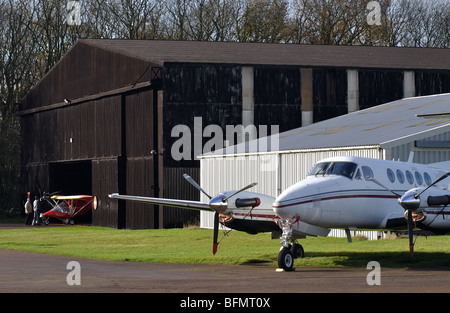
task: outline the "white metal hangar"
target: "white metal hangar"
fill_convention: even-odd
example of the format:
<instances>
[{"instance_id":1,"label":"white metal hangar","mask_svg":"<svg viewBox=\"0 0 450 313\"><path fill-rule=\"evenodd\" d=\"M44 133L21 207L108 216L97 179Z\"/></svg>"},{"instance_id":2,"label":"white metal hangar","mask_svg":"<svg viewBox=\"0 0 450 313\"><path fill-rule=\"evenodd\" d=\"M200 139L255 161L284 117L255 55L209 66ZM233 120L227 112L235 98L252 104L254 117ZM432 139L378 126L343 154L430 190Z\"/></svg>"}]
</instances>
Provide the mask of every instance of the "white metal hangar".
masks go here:
<instances>
[{"instance_id":1,"label":"white metal hangar","mask_svg":"<svg viewBox=\"0 0 450 313\"><path fill-rule=\"evenodd\" d=\"M335 156L355 156L390 160L407 161L413 150L413 162L426 164L446 161L450 161L450 93L429 96L406 98L380 105L281 133L276 136L261 138L230 147L200 156L200 178L202 187L211 195L227 190L237 189L254 182L258 183L251 191L270 195L275 197L291 185L304 178L315 163L324 158ZM202 212L200 227L211 227L213 215L208 212Z\"/></svg>"}]
</instances>

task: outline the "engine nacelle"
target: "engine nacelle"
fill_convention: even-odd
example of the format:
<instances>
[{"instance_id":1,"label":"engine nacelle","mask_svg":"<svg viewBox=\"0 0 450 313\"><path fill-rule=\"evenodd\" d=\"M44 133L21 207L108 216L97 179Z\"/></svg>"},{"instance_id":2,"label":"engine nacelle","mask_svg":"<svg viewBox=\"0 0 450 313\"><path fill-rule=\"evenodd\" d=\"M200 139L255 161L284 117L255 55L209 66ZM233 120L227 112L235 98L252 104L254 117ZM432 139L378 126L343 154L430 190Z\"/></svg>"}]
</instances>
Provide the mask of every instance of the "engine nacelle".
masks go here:
<instances>
[{"instance_id":1,"label":"engine nacelle","mask_svg":"<svg viewBox=\"0 0 450 313\"><path fill-rule=\"evenodd\" d=\"M448 195L442 195L440 196L429 196L427 199L427 204L430 206L446 205L450 204L450 196Z\"/></svg>"},{"instance_id":2,"label":"engine nacelle","mask_svg":"<svg viewBox=\"0 0 450 313\"><path fill-rule=\"evenodd\" d=\"M237 208L244 207L251 207L253 208L259 206L261 202L259 198L257 197L253 198L241 199L239 198L235 200L235 205Z\"/></svg>"}]
</instances>

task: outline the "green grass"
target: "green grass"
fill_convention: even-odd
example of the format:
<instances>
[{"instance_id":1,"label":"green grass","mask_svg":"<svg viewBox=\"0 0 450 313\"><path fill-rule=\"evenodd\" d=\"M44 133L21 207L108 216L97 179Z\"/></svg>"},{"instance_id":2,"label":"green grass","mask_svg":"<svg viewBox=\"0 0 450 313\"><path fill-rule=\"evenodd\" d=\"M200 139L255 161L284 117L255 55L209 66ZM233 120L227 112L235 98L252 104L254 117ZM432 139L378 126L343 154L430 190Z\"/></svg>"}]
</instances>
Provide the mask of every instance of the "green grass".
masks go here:
<instances>
[{"instance_id":1,"label":"green grass","mask_svg":"<svg viewBox=\"0 0 450 313\"><path fill-rule=\"evenodd\" d=\"M188 229L138 230L121 230L89 226L49 227L42 226L17 229L0 230L0 249L7 249L108 260L148 262L241 264L246 263L270 263L270 266L276 266L276 260L281 240L270 240L270 234L249 235L241 232L232 232L220 243L218 253L212 256L212 230L194 228ZM345 238L310 238L299 240L305 251L305 258L295 260L295 266L340 266L365 267L369 261L378 261L382 266L415 268L422 267L450 267L450 236L430 236L429 238L419 237L416 242L414 259L409 257L408 238L375 241L355 240L349 244Z\"/></svg>"}]
</instances>

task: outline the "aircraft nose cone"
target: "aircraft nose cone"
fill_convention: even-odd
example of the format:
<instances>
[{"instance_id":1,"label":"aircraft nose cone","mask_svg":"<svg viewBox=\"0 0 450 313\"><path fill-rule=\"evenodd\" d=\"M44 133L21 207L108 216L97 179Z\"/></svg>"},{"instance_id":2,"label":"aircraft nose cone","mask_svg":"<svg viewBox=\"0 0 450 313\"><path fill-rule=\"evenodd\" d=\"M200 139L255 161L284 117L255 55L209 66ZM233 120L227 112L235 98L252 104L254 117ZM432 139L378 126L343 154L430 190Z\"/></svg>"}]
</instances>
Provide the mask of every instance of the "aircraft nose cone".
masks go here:
<instances>
[{"instance_id":1,"label":"aircraft nose cone","mask_svg":"<svg viewBox=\"0 0 450 313\"><path fill-rule=\"evenodd\" d=\"M285 200L285 197L280 196L274 201L273 205L273 209L275 213L276 214L280 217L284 219L288 219L292 218L295 214L294 215L291 211L292 205L288 202L290 201Z\"/></svg>"}]
</instances>

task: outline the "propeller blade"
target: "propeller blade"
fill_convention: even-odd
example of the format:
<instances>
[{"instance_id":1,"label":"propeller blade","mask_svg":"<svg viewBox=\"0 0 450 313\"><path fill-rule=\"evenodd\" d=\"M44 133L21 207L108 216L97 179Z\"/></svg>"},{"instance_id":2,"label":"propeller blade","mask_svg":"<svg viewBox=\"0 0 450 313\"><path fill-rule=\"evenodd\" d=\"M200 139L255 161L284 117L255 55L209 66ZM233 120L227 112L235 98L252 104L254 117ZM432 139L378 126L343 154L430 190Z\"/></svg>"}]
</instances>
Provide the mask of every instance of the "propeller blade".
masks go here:
<instances>
[{"instance_id":1,"label":"propeller blade","mask_svg":"<svg viewBox=\"0 0 450 313\"><path fill-rule=\"evenodd\" d=\"M414 251L413 232L413 226L412 211L410 210L408 210L408 215L407 219L408 229L409 245L410 249L410 256L413 257Z\"/></svg>"},{"instance_id":2,"label":"propeller blade","mask_svg":"<svg viewBox=\"0 0 450 313\"><path fill-rule=\"evenodd\" d=\"M448 172L442 176L432 183L419 193L414 196L416 198L417 198L424 192L432 186L444 179L448 177L450 174L450 172Z\"/></svg>"},{"instance_id":3,"label":"propeller blade","mask_svg":"<svg viewBox=\"0 0 450 313\"><path fill-rule=\"evenodd\" d=\"M193 179L188 175L187 174L183 174L183 177L197 189L207 196L209 199L213 198L209 195L208 195L204 189L200 187L200 185Z\"/></svg>"},{"instance_id":4,"label":"propeller blade","mask_svg":"<svg viewBox=\"0 0 450 313\"><path fill-rule=\"evenodd\" d=\"M388 188L382 184L374 178L373 177L369 179L371 181L385 189L390 192L397 196L398 198L402 198L400 197L402 196L392 190Z\"/></svg>"},{"instance_id":5,"label":"propeller blade","mask_svg":"<svg viewBox=\"0 0 450 313\"><path fill-rule=\"evenodd\" d=\"M254 187L254 186L258 184L255 182L251 184L250 184L247 186L242 188L231 195L223 199L222 201L225 202L232 197L241 192L247 189Z\"/></svg>"},{"instance_id":6,"label":"propeller blade","mask_svg":"<svg viewBox=\"0 0 450 313\"><path fill-rule=\"evenodd\" d=\"M213 242L213 255L215 255L217 251L218 243L218 239L219 221L219 212L216 211L214 217L214 225Z\"/></svg>"}]
</instances>

